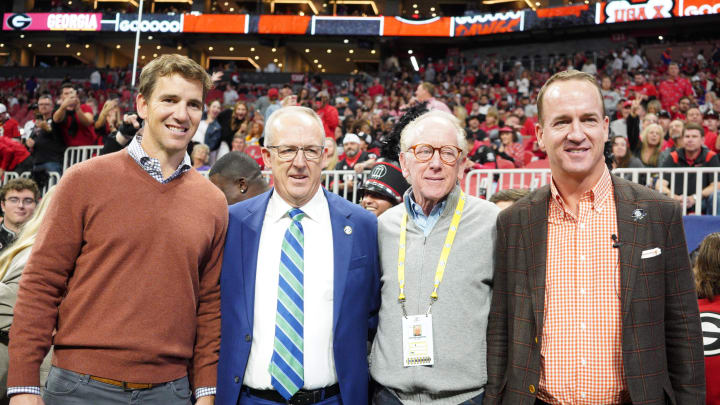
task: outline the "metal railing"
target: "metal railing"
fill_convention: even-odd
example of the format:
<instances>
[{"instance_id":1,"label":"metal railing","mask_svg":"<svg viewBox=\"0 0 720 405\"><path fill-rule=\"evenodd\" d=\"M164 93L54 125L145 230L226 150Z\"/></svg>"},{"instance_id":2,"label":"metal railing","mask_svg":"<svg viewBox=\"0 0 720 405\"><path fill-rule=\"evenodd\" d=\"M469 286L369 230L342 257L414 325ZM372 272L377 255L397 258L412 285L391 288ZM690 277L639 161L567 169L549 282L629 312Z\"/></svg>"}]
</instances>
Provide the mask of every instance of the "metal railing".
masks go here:
<instances>
[{"instance_id":1,"label":"metal railing","mask_svg":"<svg viewBox=\"0 0 720 405\"><path fill-rule=\"evenodd\" d=\"M659 192L664 189L663 184L682 205L684 215L690 213L701 216L704 208L705 214L718 215L718 198L714 196L720 195L720 167L710 167L708 168L631 168L615 169L613 173L636 183L645 185ZM488 199L497 192L505 189L520 188L534 190L550 183L550 169L497 169L495 170L475 170L468 173L465 177L462 186L468 194ZM715 184L714 191L711 186L703 197L703 186L704 180L708 180L708 184ZM688 193L688 184L694 184L695 193Z\"/></svg>"},{"instance_id":2,"label":"metal railing","mask_svg":"<svg viewBox=\"0 0 720 405\"><path fill-rule=\"evenodd\" d=\"M21 178L32 178L31 173L27 171L22 173L12 172L6 172L3 174L1 184L3 185L7 182L14 179ZM48 172L48 182L41 191L41 195L44 196L50 188L58 183L61 177L60 173L56 172Z\"/></svg>"},{"instance_id":3,"label":"metal railing","mask_svg":"<svg viewBox=\"0 0 720 405\"><path fill-rule=\"evenodd\" d=\"M102 145L92 145L88 146L82 146L70 147L66 148L64 155L63 167L63 171L67 170L71 166L99 155L103 147Z\"/></svg>"}]
</instances>

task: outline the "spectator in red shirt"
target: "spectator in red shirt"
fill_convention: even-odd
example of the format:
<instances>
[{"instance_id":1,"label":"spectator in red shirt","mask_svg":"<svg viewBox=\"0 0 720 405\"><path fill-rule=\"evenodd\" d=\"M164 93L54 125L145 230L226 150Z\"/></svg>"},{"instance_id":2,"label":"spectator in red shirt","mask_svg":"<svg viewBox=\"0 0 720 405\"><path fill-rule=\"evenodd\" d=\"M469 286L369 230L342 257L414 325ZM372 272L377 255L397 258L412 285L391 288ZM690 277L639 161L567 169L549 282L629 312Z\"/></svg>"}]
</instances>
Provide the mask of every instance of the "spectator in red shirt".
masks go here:
<instances>
[{"instance_id":1,"label":"spectator in red shirt","mask_svg":"<svg viewBox=\"0 0 720 405\"><path fill-rule=\"evenodd\" d=\"M698 255L694 266L695 282L703 331L709 336L704 343L706 378L706 405L720 405L720 354L717 349L718 338L712 336L720 326L720 256L718 252L720 248L720 233L713 233L705 237L698 249Z\"/></svg>"},{"instance_id":2,"label":"spectator in red shirt","mask_svg":"<svg viewBox=\"0 0 720 405\"><path fill-rule=\"evenodd\" d=\"M313 108L320 117L323 123L326 136L334 139L335 128L339 125L338 112L336 108L328 104L329 94L324 91L320 91L315 97Z\"/></svg>"},{"instance_id":3,"label":"spectator in red shirt","mask_svg":"<svg viewBox=\"0 0 720 405\"><path fill-rule=\"evenodd\" d=\"M373 85L368 89L368 93L373 99L378 95L384 95L385 90L381 83L379 78L375 78L373 81Z\"/></svg>"},{"instance_id":4,"label":"spectator in red shirt","mask_svg":"<svg viewBox=\"0 0 720 405\"><path fill-rule=\"evenodd\" d=\"M657 90L654 85L646 80L645 72L639 70L634 76L634 84L628 87L626 91L626 98L639 98L645 102L652 98L657 98L658 95Z\"/></svg>"},{"instance_id":5,"label":"spectator in red shirt","mask_svg":"<svg viewBox=\"0 0 720 405\"><path fill-rule=\"evenodd\" d=\"M0 128L0 135L3 136L19 139L21 135L19 131L19 125L18 121L10 117L6 107L4 104L0 104L0 124L3 124Z\"/></svg>"},{"instance_id":6,"label":"spectator in red shirt","mask_svg":"<svg viewBox=\"0 0 720 405\"><path fill-rule=\"evenodd\" d=\"M677 63L673 62L668 66L668 78L659 85L659 97L664 109L675 111L675 105L683 96L694 97L694 93L690 81L686 78L679 76L679 67Z\"/></svg>"},{"instance_id":7,"label":"spectator in red shirt","mask_svg":"<svg viewBox=\"0 0 720 405\"><path fill-rule=\"evenodd\" d=\"M18 141L4 136L0 136L0 179L6 171L14 171L19 174L26 171L31 171L33 166L30 153L25 146Z\"/></svg>"},{"instance_id":8,"label":"spectator in red shirt","mask_svg":"<svg viewBox=\"0 0 720 405\"><path fill-rule=\"evenodd\" d=\"M92 109L89 105L80 103L77 92L72 83L66 82L61 87L60 105L53 114L53 123L61 133L64 141L67 147L91 145L97 144L97 137L94 131L94 121Z\"/></svg>"}]
</instances>

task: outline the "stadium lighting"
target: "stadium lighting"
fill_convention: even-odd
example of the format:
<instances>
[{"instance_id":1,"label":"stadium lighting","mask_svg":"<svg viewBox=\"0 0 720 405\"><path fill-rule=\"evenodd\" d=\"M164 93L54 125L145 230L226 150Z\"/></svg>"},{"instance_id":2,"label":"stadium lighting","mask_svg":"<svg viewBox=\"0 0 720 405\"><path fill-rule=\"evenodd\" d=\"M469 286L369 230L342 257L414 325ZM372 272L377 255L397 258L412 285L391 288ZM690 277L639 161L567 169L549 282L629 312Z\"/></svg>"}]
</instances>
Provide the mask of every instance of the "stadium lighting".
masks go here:
<instances>
[{"instance_id":1,"label":"stadium lighting","mask_svg":"<svg viewBox=\"0 0 720 405\"><path fill-rule=\"evenodd\" d=\"M327 53L329 54L333 52L332 51L331 49L327 49Z\"/></svg>"},{"instance_id":2,"label":"stadium lighting","mask_svg":"<svg viewBox=\"0 0 720 405\"><path fill-rule=\"evenodd\" d=\"M350 62L352 60L350 58L346 58L346 62Z\"/></svg>"},{"instance_id":3,"label":"stadium lighting","mask_svg":"<svg viewBox=\"0 0 720 405\"><path fill-rule=\"evenodd\" d=\"M352 50L351 48L349 51L350 54L353 54L354 52L353 48Z\"/></svg>"},{"instance_id":4,"label":"stadium lighting","mask_svg":"<svg viewBox=\"0 0 720 405\"><path fill-rule=\"evenodd\" d=\"M24 39L25 35L24 34L20 34L20 38L23 39Z\"/></svg>"},{"instance_id":5,"label":"stadium lighting","mask_svg":"<svg viewBox=\"0 0 720 405\"><path fill-rule=\"evenodd\" d=\"M371 50L371 54L376 54L376 50L372 49L374 50Z\"/></svg>"},{"instance_id":6,"label":"stadium lighting","mask_svg":"<svg viewBox=\"0 0 720 405\"><path fill-rule=\"evenodd\" d=\"M182 50L182 45L178 45L177 48L177 50Z\"/></svg>"},{"instance_id":7,"label":"stadium lighting","mask_svg":"<svg viewBox=\"0 0 720 405\"><path fill-rule=\"evenodd\" d=\"M120 49L121 47L120 43L119 45L118 43L116 46L116 49Z\"/></svg>"},{"instance_id":8,"label":"stadium lighting","mask_svg":"<svg viewBox=\"0 0 720 405\"><path fill-rule=\"evenodd\" d=\"M81 52L77 52L76 54L77 56L81 56L83 54Z\"/></svg>"},{"instance_id":9,"label":"stadium lighting","mask_svg":"<svg viewBox=\"0 0 720 405\"><path fill-rule=\"evenodd\" d=\"M274 53L278 50L276 48L272 48L271 51L272 52Z\"/></svg>"},{"instance_id":10,"label":"stadium lighting","mask_svg":"<svg viewBox=\"0 0 720 405\"><path fill-rule=\"evenodd\" d=\"M156 49L160 50L162 48L160 47L162 46L158 45L157 44Z\"/></svg>"},{"instance_id":11,"label":"stadium lighting","mask_svg":"<svg viewBox=\"0 0 720 405\"><path fill-rule=\"evenodd\" d=\"M432 17L436 17L438 15L436 13L432 13Z\"/></svg>"},{"instance_id":12,"label":"stadium lighting","mask_svg":"<svg viewBox=\"0 0 720 405\"><path fill-rule=\"evenodd\" d=\"M213 46L209 46L208 49L209 51L213 51L214 49L214 47Z\"/></svg>"},{"instance_id":13,"label":"stadium lighting","mask_svg":"<svg viewBox=\"0 0 720 405\"><path fill-rule=\"evenodd\" d=\"M28 48L31 48L32 47L32 43L28 43Z\"/></svg>"},{"instance_id":14,"label":"stadium lighting","mask_svg":"<svg viewBox=\"0 0 720 405\"><path fill-rule=\"evenodd\" d=\"M66 48L70 48L70 44L66 44Z\"/></svg>"},{"instance_id":15,"label":"stadium lighting","mask_svg":"<svg viewBox=\"0 0 720 405\"><path fill-rule=\"evenodd\" d=\"M229 47L229 51L233 52L234 51L234 47L230 46L232 47Z\"/></svg>"},{"instance_id":16,"label":"stadium lighting","mask_svg":"<svg viewBox=\"0 0 720 405\"><path fill-rule=\"evenodd\" d=\"M413 51L412 50L408 50L408 54L412 55L413 53Z\"/></svg>"},{"instance_id":17,"label":"stadium lighting","mask_svg":"<svg viewBox=\"0 0 720 405\"><path fill-rule=\"evenodd\" d=\"M416 59L415 56L411 56L410 59L412 65L414 70L417 71L419 71L419 67Z\"/></svg>"},{"instance_id":18,"label":"stadium lighting","mask_svg":"<svg viewBox=\"0 0 720 405\"><path fill-rule=\"evenodd\" d=\"M658 39L661 41L665 38L661 35L657 37L659 38Z\"/></svg>"},{"instance_id":19,"label":"stadium lighting","mask_svg":"<svg viewBox=\"0 0 720 405\"><path fill-rule=\"evenodd\" d=\"M303 11L299 11L299 16L304 16L304 12Z\"/></svg>"},{"instance_id":20,"label":"stadium lighting","mask_svg":"<svg viewBox=\"0 0 720 405\"><path fill-rule=\"evenodd\" d=\"M282 68L283 66L282 62L281 64L280 62L278 65L279 68Z\"/></svg>"},{"instance_id":21,"label":"stadium lighting","mask_svg":"<svg viewBox=\"0 0 720 405\"><path fill-rule=\"evenodd\" d=\"M346 44L350 43L349 42L349 40L348 39L344 39L343 43L344 42Z\"/></svg>"},{"instance_id":22,"label":"stadium lighting","mask_svg":"<svg viewBox=\"0 0 720 405\"><path fill-rule=\"evenodd\" d=\"M251 52L254 52L255 50L254 46L253 48L252 46L250 49Z\"/></svg>"},{"instance_id":23,"label":"stadium lighting","mask_svg":"<svg viewBox=\"0 0 720 405\"><path fill-rule=\"evenodd\" d=\"M413 8L416 9L418 8L418 5L417 4L413 4Z\"/></svg>"},{"instance_id":24,"label":"stadium lighting","mask_svg":"<svg viewBox=\"0 0 720 405\"><path fill-rule=\"evenodd\" d=\"M314 63L318 64L316 63L318 63L318 59L314 59L313 62Z\"/></svg>"},{"instance_id":25,"label":"stadium lighting","mask_svg":"<svg viewBox=\"0 0 720 405\"><path fill-rule=\"evenodd\" d=\"M310 51L309 47L308 49L307 47L305 50L305 53L309 53Z\"/></svg>"},{"instance_id":26,"label":"stadium lighting","mask_svg":"<svg viewBox=\"0 0 720 405\"><path fill-rule=\"evenodd\" d=\"M322 68L322 64L318 64L318 68Z\"/></svg>"},{"instance_id":27,"label":"stadium lighting","mask_svg":"<svg viewBox=\"0 0 720 405\"><path fill-rule=\"evenodd\" d=\"M229 9L230 12L234 12L234 8L232 7L230 8Z\"/></svg>"},{"instance_id":28,"label":"stadium lighting","mask_svg":"<svg viewBox=\"0 0 720 405\"><path fill-rule=\"evenodd\" d=\"M326 69L323 68L322 71L323 73L326 72Z\"/></svg>"},{"instance_id":29,"label":"stadium lighting","mask_svg":"<svg viewBox=\"0 0 720 405\"><path fill-rule=\"evenodd\" d=\"M277 57L276 59L275 57L273 60L274 63L277 63L278 61Z\"/></svg>"},{"instance_id":30,"label":"stadium lighting","mask_svg":"<svg viewBox=\"0 0 720 405\"><path fill-rule=\"evenodd\" d=\"M157 53L153 53L153 56L154 58L158 56L158 54Z\"/></svg>"},{"instance_id":31,"label":"stadium lighting","mask_svg":"<svg viewBox=\"0 0 720 405\"><path fill-rule=\"evenodd\" d=\"M89 44L85 44L85 49L89 49L90 45Z\"/></svg>"},{"instance_id":32,"label":"stadium lighting","mask_svg":"<svg viewBox=\"0 0 720 405\"><path fill-rule=\"evenodd\" d=\"M142 55L141 58L141 59L145 60L143 59L146 59L146 56L144 55Z\"/></svg>"},{"instance_id":33,"label":"stadium lighting","mask_svg":"<svg viewBox=\"0 0 720 405\"><path fill-rule=\"evenodd\" d=\"M4 43L0 43L0 48L1 48L5 46Z\"/></svg>"},{"instance_id":34,"label":"stadium lighting","mask_svg":"<svg viewBox=\"0 0 720 405\"><path fill-rule=\"evenodd\" d=\"M259 60L259 56L256 55L254 58L255 60Z\"/></svg>"},{"instance_id":35,"label":"stadium lighting","mask_svg":"<svg viewBox=\"0 0 720 405\"><path fill-rule=\"evenodd\" d=\"M149 37L148 35L148 40L153 40L153 36L151 34Z\"/></svg>"},{"instance_id":36,"label":"stadium lighting","mask_svg":"<svg viewBox=\"0 0 720 405\"><path fill-rule=\"evenodd\" d=\"M49 42L47 45L47 48L51 48L51 44Z\"/></svg>"},{"instance_id":37,"label":"stadium lighting","mask_svg":"<svg viewBox=\"0 0 720 405\"><path fill-rule=\"evenodd\" d=\"M435 10L435 7L431 7L430 10L432 12L436 11Z\"/></svg>"},{"instance_id":38,"label":"stadium lighting","mask_svg":"<svg viewBox=\"0 0 720 405\"><path fill-rule=\"evenodd\" d=\"M228 6L230 4L228 2L224 2L224 6Z\"/></svg>"}]
</instances>

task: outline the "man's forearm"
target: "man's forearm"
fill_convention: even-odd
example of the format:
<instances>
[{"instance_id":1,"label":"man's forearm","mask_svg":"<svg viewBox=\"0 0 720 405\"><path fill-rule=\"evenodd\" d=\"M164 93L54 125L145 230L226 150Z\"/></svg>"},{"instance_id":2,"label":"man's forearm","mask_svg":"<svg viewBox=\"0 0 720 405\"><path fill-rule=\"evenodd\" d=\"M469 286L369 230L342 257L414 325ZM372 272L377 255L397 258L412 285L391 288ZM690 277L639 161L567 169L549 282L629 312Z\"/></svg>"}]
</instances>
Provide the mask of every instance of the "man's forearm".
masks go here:
<instances>
[{"instance_id":1,"label":"man's forearm","mask_svg":"<svg viewBox=\"0 0 720 405\"><path fill-rule=\"evenodd\" d=\"M94 120L91 113L87 113L79 109L79 106L75 111L76 116L79 123L85 127L89 127L94 125Z\"/></svg>"},{"instance_id":2,"label":"man's forearm","mask_svg":"<svg viewBox=\"0 0 720 405\"><path fill-rule=\"evenodd\" d=\"M53 114L52 118L55 123L60 123L64 121L66 117L66 111L65 107L61 105Z\"/></svg>"},{"instance_id":3,"label":"man's forearm","mask_svg":"<svg viewBox=\"0 0 720 405\"><path fill-rule=\"evenodd\" d=\"M702 193L702 197L706 198L715 192L717 183L714 182L703 188Z\"/></svg>"}]
</instances>

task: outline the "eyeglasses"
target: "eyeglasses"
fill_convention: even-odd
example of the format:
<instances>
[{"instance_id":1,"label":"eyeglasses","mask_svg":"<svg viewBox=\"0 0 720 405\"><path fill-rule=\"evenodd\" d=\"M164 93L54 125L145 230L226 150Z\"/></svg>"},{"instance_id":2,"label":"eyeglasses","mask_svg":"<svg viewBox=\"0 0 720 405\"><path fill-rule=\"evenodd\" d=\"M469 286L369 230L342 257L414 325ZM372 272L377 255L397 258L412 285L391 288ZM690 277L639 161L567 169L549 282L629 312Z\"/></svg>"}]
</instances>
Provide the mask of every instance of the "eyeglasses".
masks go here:
<instances>
[{"instance_id":1,"label":"eyeglasses","mask_svg":"<svg viewBox=\"0 0 720 405\"><path fill-rule=\"evenodd\" d=\"M459 158L463 150L453 145L446 145L439 147L434 147L428 144L418 144L407 149L412 151L416 159L420 162L426 162L432 159L434 152L438 150L440 159L443 163L450 165L454 164Z\"/></svg>"},{"instance_id":2,"label":"eyeglasses","mask_svg":"<svg viewBox=\"0 0 720 405\"><path fill-rule=\"evenodd\" d=\"M299 150L302 150L306 160L316 160L320 158L324 149L324 146L318 146L314 145L301 147L288 145L289 146L282 145L277 146L266 146L267 149L274 150L277 154L279 159L285 161L289 161L294 160Z\"/></svg>"},{"instance_id":3,"label":"eyeglasses","mask_svg":"<svg viewBox=\"0 0 720 405\"><path fill-rule=\"evenodd\" d=\"M11 204L14 205L22 205L31 206L35 204L36 200L29 198L21 199L17 197L10 197L5 199L6 202Z\"/></svg>"}]
</instances>

